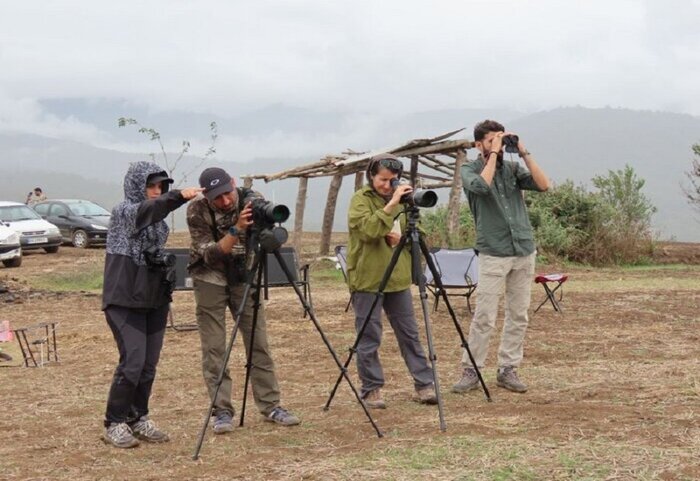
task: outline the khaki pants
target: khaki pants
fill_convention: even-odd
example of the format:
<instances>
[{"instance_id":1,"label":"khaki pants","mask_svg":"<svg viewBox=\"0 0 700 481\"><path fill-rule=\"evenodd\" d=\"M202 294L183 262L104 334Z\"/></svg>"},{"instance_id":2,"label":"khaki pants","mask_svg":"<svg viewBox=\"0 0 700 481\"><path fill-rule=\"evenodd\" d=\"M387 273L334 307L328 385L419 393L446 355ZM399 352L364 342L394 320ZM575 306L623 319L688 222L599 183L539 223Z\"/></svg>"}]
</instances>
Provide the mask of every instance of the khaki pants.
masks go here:
<instances>
[{"instance_id":1,"label":"khaki pants","mask_svg":"<svg viewBox=\"0 0 700 481\"><path fill-rule=\"evenodd\" d=\"M201 341L203 375L211 398L214 394L218 378L224 359L227 343L227 334L225 318L226 306L234 315L242 300L244 286L240 285L230 287L194 280L194 290L196 305L196 315ZM255 403L260 412L266 415L280 404L280 394L267 339L264 310L261 303L258 315L253 347L251 375L251 382ZM234 413L231 401L232 381L227 367L215 403L215 413L224 410ZM239 326L239 331L242 335L247 357L250 341L254 307L251 290Z\"/></svg>"},{"instance_id":2,"label":"khaki pants","mask_svg":"<svg viewBox=\"0 0 700 481\"><path fill-rule=\"evenodd\" d=\"M478 367L483 369L487 355L489 340L495 326L500 297L505 287L505 320L498 355L498 367L519 366L523 357L523 344L528 322L528 311L532 286L536 253L527 256L513 257L498 257L479 254L479 282L476 290L477 304L470 328L468 343ZM472 367L466 349L461 360L464 367Z\"/></svg>"}]
</instances>

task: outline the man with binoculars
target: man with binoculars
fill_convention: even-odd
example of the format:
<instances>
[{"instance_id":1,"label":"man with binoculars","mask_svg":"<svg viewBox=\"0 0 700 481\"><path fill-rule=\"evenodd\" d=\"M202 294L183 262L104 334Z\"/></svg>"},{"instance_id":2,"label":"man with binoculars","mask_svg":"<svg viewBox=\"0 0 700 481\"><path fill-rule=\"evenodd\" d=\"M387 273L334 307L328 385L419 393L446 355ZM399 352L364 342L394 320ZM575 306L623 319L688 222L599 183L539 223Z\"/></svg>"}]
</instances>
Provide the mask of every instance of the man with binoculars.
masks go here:
<instances>
[{"instance_id":1,"label":"man with binoculars","mask_svg":"<svg viewBox=\"0 0 700 481\"><path fill-rule=\"evenodd\" d=\"M378 291L381 280L389 264L393 250L399 243L406 221L402 213L402 202L416 202L410 185L397 183L403 169L401 161L393 155L383 154L370 159L366 174L368 184L353 195L348 215L349 235L347 263L349 287L352 294L352 302L355 313L356 329L358 333L368 315ZM402 356L413 379L416 392L414 399L423 404L437 404L433 375L420 342L411 297L411 254L407 248L400 255L383 292L374 308L357 347L357 363L359 376L362 383L361 395L368 408L386 408L380 389L384 386L384 376L378 353L382 335L382 324L381 313L383 309L396 336Z\"/></svg>"},{"instance_id":2,"label":"man with binoculars","mask_svg":"<svg viewBox=\"0 0 700 481\"><path fill-rule=\"evenodd\" d=\"M192 277L196 304L196 315L201 341L203 374L210 396L214 395L226 352L226 334L225 313L227 306L233 315L243 301L246 263L251 254L246 247L246 239L253 221L253 202L263 198L261 194L246 188L237 188L233 179L221 168L208 168L203 171L199 179L200 186L204 189L202 196L191 203L187 211L187 222L192 240L189 270ZM280 406L280 392L267 339L264 309L260 304L252 351L251 384L256 405L267 421L287 426L299 424L299 419ZM231 400L232 382L227 367L214 406L214 433L221 434L232 431L234 410ZM254 309L253 300L253 289L251 289L239 324L247 355L251 333Z\"/></svg>"},{"instance_id":3,"label":"man with binoculars","mask_svg":"<svg viewBox=\"0 0 700 481\"><path fill-rule=\"evenodd\" d=\"M500 297L505 289L505 319L498 355L497 385L514 392L527 392L527 385L518 378L517 369L522 361L524 338L528 323L528 310L535 263L535 243L525 204L523 191L527 190L544 192L550 188L549 180L521 141L496 121L485 120L474 127L474 140L481 154L479 158L463 165L461 172L463 186L475 223L477 238L475 248L479 254L479 283L476 291L477 305L470 327L468 343L479 371L485 366L490 335L495 327ZM462 360L463 371L461 378L453 387L453 392L463 393L480 387L478 376L465 349ZM524 165L512 160L504 160L503 146L508 153L515 153L524 160Z\"/></svg>"}]
</instances>

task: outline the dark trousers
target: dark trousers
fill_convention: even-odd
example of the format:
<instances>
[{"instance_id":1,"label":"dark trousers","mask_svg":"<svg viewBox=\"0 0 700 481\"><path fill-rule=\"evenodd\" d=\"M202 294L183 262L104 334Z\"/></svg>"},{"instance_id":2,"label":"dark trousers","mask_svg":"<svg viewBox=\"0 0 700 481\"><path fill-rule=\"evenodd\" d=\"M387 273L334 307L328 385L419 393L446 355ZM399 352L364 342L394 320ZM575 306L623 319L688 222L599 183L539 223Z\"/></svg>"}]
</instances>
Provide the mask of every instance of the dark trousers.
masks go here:
<instances>
[{"instance_id":1,"label":"dark trousers","mask_svg":"<svg viewBox=\"0 0 700 481\"><path fill-rule=\"evenodd\" d=\"M402 291L385 293L383 299L379 299L374 309L358 346L356 356L358 371L362 384L361 393L363 397L372 391L384 385L384 376L378 353L382 336L382 309L386 314L397 339L401 354L408 369L414 380L414 388L420 389L433 385L433 375L420 342L412 301L410 288ZM352 297L355 314L356 332L359 331L369 311L376 294L367 292L354 292Z\"/></svg>"},{"instance_id":2,"label":"dark trousers","mask_svg":"<svg viewBox=\"0 0 700 481\"><path fill-rule=\"evenodd\" d=\"M148 414L148 404L162 346L169 307L167 304L159 308L146 310L132 309L116 306L109 306L104 310L108 325L111 329L119 351L119 363L115 371L107 403L105 425L132 421Z\"/></svg>"}]
</instances>

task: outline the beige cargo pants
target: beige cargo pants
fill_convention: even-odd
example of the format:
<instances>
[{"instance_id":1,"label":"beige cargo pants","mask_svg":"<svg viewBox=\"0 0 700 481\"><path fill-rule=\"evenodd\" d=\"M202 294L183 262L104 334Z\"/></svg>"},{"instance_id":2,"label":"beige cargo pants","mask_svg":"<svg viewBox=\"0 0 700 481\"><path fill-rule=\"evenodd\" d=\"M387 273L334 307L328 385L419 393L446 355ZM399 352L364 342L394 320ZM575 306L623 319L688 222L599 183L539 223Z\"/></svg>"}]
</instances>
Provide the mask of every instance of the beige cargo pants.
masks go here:
<instances>
[{"instance_id":1,"label":"beige cargo pants","mask_svg":"<svg viewBox=\"0 0 700 481\"><path fill-rule=\"evenodd\" d=\"M528 315L536 252L527 256L505 257L496 257L483 254L479 254L479 282L476 290L477 302L476 309L470 326L468 344L478 367L483 369L487 356L490 337L495 327L500 299L505 288L505 320L498 355L498 367L519 366L523 357L523 344L528 322ZM473 366L465 349L461 360L464 367Z\"/></svg>"}]
</instances>

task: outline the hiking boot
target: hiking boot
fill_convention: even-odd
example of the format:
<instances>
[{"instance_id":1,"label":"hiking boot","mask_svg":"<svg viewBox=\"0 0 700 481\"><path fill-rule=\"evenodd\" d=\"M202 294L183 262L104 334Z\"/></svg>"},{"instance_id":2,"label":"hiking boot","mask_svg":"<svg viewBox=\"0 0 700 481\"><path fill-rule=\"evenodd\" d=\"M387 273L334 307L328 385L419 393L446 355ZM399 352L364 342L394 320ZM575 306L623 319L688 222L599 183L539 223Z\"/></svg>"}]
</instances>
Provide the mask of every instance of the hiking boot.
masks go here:
<instances>
[{"instance_id":1,"label":"hiking boot","mask_svg":"<svg viewBox=\"0 0 700 481\"><path fill-rule=\"evenodd\" d=\"M214 424L212 429L215 434L222 434L234 431L233 418L232 414L228 411L219 411L215 416Z\"/></svg>"},{"instance_id":2,"label":"hiking boot","mask_svg":"<svg viewBox=\"0 0 700 481\"><path fill-rule=\"evenodd\" d=\"M139 445L139 441L134 437L130 427L125 423L112 423L107 427L105 428L105 432L101 439L107 444L111 444L118 448L131 448Z\"/></svg>"},{"instance_id":3,"label":"hiking boot","mask_svg":"<svg viewBox=\"0 0 700 481\"><path fill-rule=\"evenodd\" d=\"M464 369L461 379L457 383L453 385L452 392L457 393L463 393L479 388L479 380L476 371L473 367L469 367Z\"/></svg>"},{"instance_id":4,"label":"hiking boot","mask_svg":"<svg viewBox=\"0 0 700 481\"><path fill-rule=\"evenodd\" d=\"M425 404L432 405L438 404L438 401L435 390L433 386L429 386L421 389L417 389L413 399L421 404Z\"/></svg>"},{"instance_id":5,"label":"hiking boot","mask_svg":"<svg viewBox=\"0 0 700 481\"><path fill-rule=\"evenodd\" d=\"M161 443L169 441L169 436L164 432L158 429L153 421L148 418L148 416L143 416L135 422L129 425L134 436L140 440L152 443Z\"/></svg>"},{"instance_id":6,"label":"hiking boot","mask_svg":"<svg viewBox=\"0 0 700 481\"><path fill-rule=\"evenodd\" d=\"M499 368L497 375L497 385L514 392L523 393L527 391L527 385L522 382L518 377L516 369L512 366L508 366L503 368Z\"/></svg>"},{"instance_id":7,"label":"hiking boot","mask_svg":"<svg viewBox=\"0 0 700 481\"><path fill-rule=\"evenodd\" d=\"M273 409L265 418L266 421L273 422L285 426L292 426L300 424L300 420L294 415L282 407L278 406Z\"/></svg>"},{"instance_id":8,"label":"hiking boot","mask_svg":"<svg viewBox=\"0 0 700 481\"><path fill-rule=\"evenodd\" d=\"M386 409L386 404L382 398L381 393L379 387L369 392L364 396L363 400L367 408L374 409Z\"/></svg>"}]
</instances>

